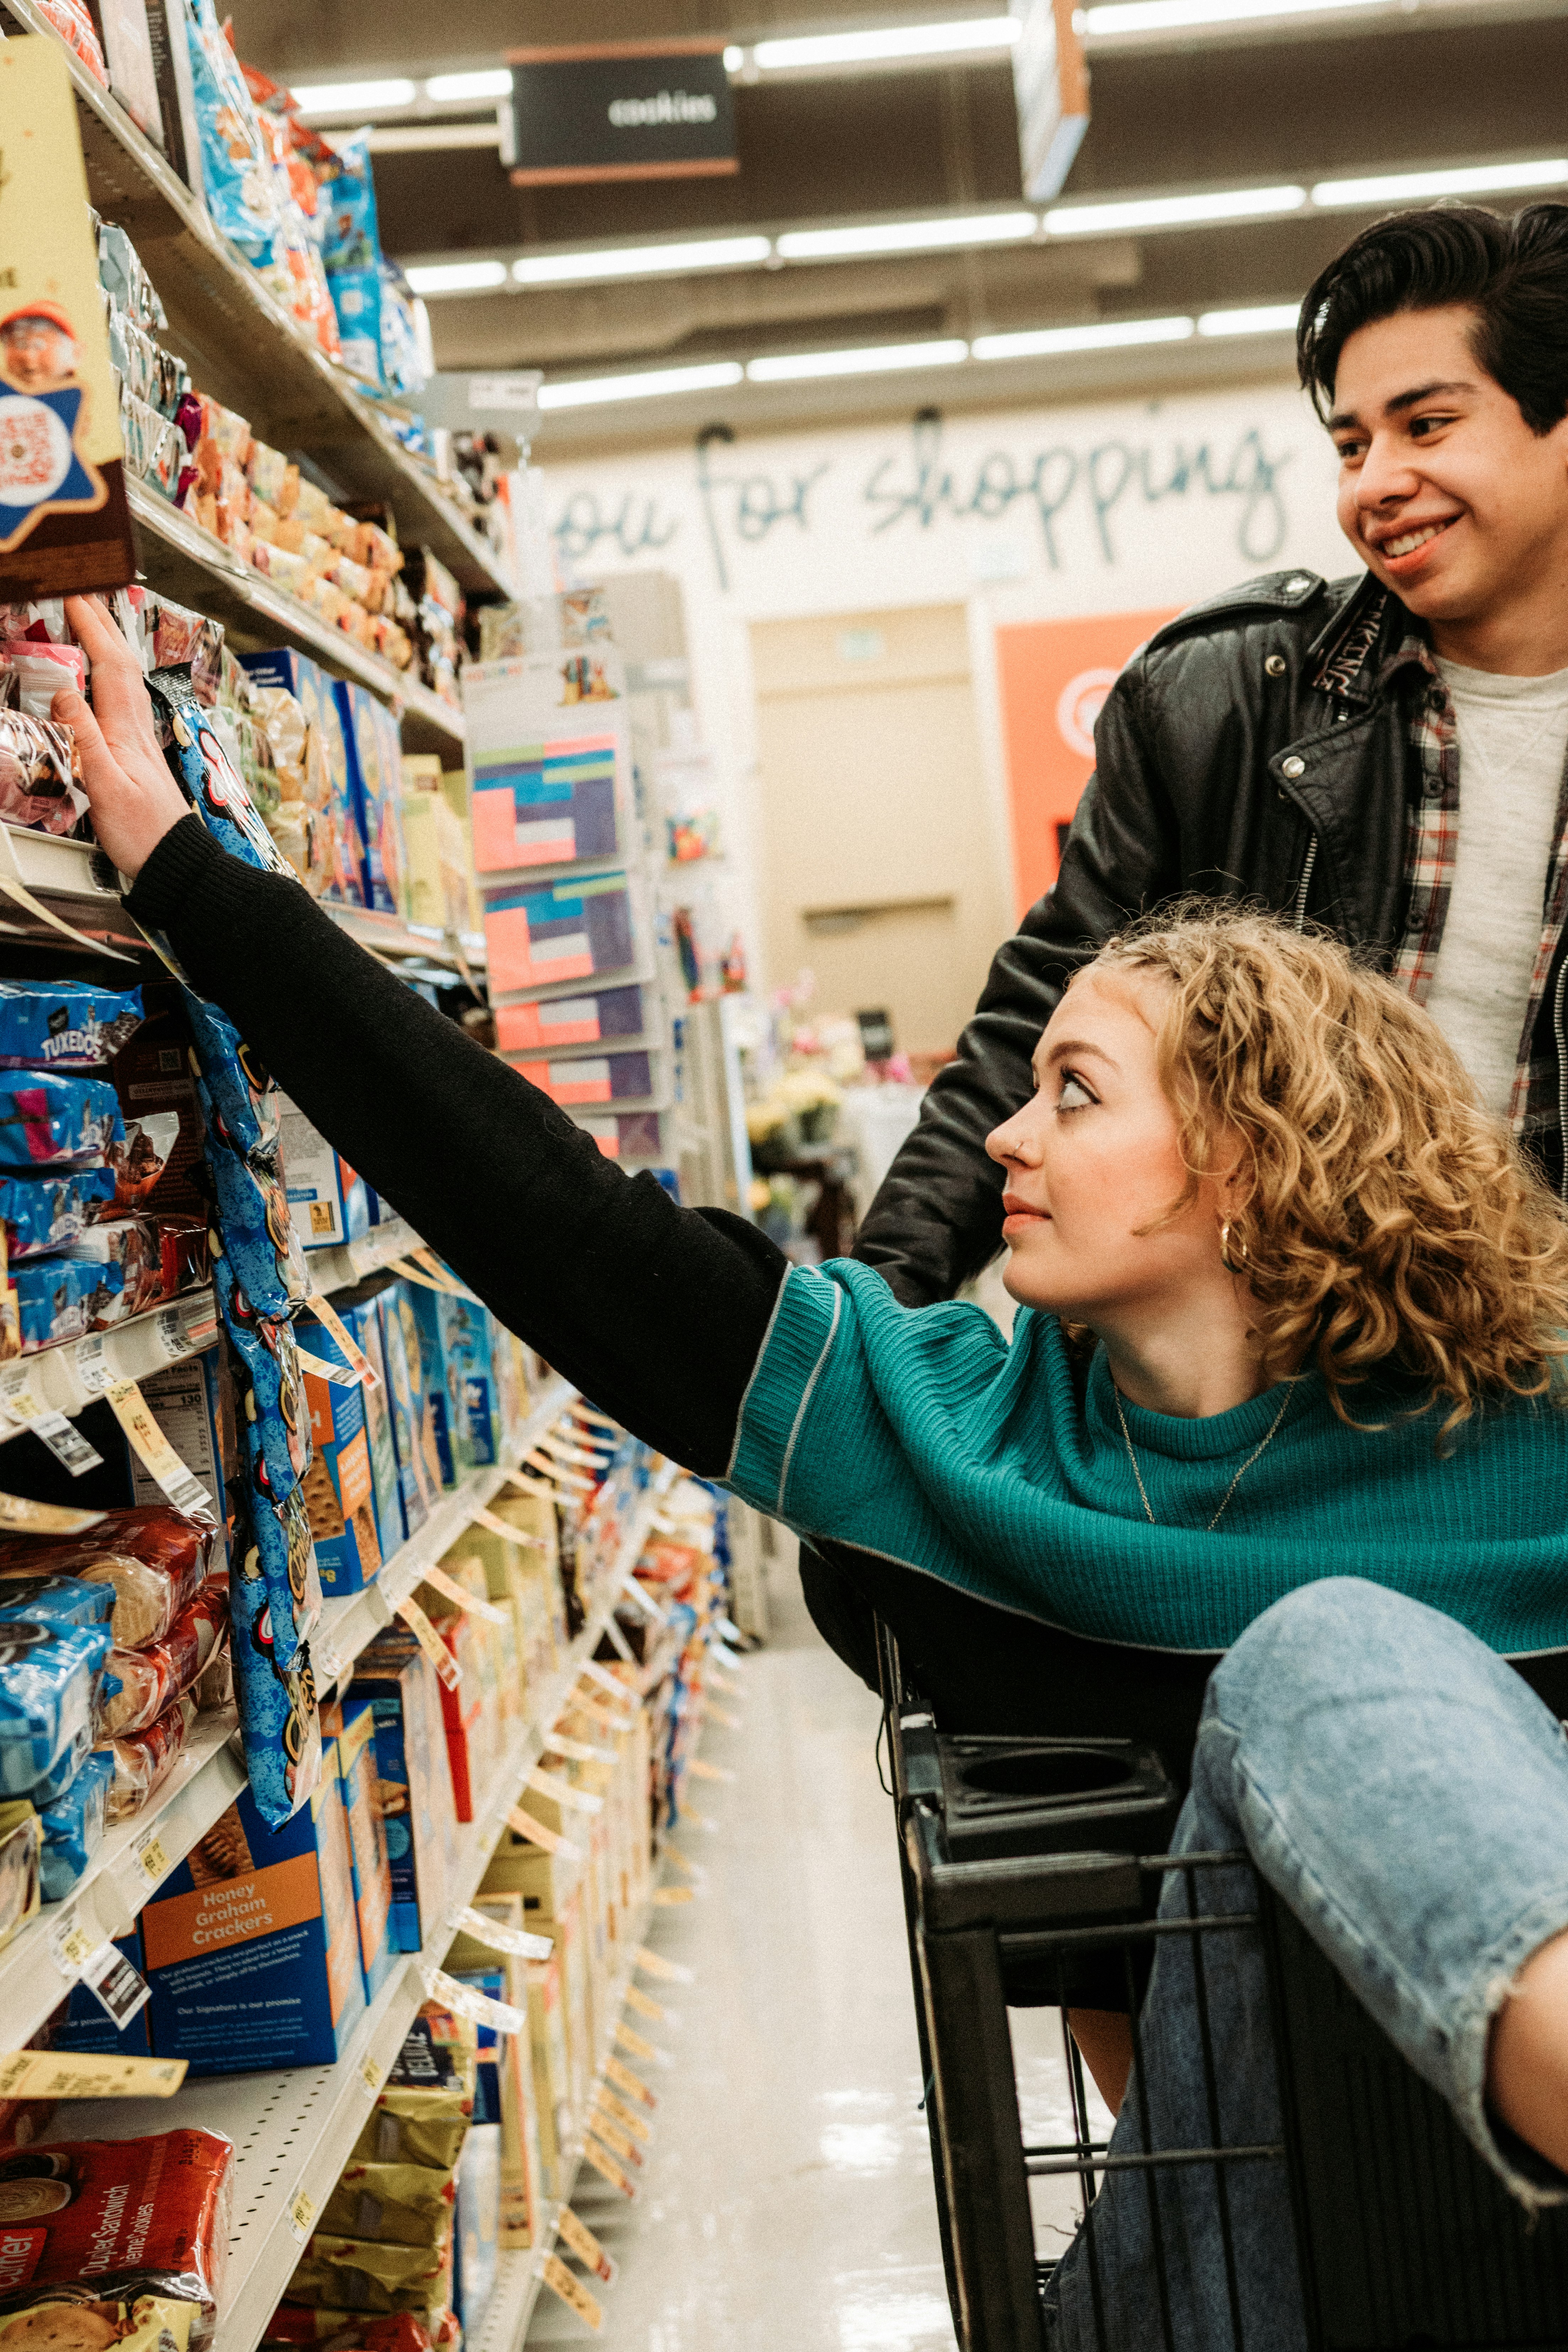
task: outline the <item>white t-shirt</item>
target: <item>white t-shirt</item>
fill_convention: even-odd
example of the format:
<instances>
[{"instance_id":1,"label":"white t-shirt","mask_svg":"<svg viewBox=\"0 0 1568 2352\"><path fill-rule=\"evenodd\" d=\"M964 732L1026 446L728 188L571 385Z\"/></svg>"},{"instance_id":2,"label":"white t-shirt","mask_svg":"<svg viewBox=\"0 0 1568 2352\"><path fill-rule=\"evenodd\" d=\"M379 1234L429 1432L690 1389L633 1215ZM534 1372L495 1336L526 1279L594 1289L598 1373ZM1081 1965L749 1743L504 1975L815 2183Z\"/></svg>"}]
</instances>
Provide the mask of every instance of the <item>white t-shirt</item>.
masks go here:
<instances>
[{"instance_id":1,"label":"white t-shirt","mask_svg":"<svg viewBox=\"0 0 1568 2352\"><path fill-rule=\"evenodd\" d=\"M1457 718L1459 757L1459 826L1451 894L1426 1006L1476 1082L1489 1108L1506 1114L1518 1062L1534 964L1542 934L1545 889L1568 744L1568 669L1535 678L1496 675L1438 660Z\"/></svg>"}]
</instances>

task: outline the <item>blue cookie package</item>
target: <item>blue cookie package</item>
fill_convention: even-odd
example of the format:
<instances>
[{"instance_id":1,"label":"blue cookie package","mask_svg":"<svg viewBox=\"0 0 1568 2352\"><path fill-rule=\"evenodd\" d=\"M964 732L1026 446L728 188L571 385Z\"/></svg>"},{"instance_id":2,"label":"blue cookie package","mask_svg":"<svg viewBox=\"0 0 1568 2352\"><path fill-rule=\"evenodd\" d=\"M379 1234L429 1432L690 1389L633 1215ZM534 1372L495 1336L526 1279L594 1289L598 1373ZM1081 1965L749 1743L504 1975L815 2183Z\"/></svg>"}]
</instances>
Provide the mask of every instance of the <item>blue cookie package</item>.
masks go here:
<instances>
[{"instance_id":1,"label":"blue cookie package","mask_svg":"<svg viewBox=\"0 0 1568 2352\"><path fill-rule=\"evenodd\" d=\"M123 1121L113 1087L104 1080L30 1071L0 1072L0 1168L20 1171L101 1167L112 1147L124 1139Z\"/></svg>"},{"instance_id":2,"label":"blue cookie package","mask_svg":"<svg viewBox=\"0 0 1568 2352\"><path fill-rule=\"evenodd\" d=\"M43 1839L41 1861L41 1890L45 1902L62 1901L81 1877L104 1835L107 1795L114 1779L114 1759L108 1752L95 1750L89 1753L67 1788L53 1801L39 1808Z\"/></svg>"},{"instance_id":3,"label":"blue cookie package","mask_svg":"<svg viewBox=\"0 0 1568 2352\"><path fill-rule=\"evenodd\" d=\"M50 1798L64 1789L70 1778L59 1769L74 1749L90 1748L92 1707L98 1683L111 1644L107 1625L68 1625L35 1619L11 1619L0 1625L0 1793L6 1797L30 1796L43 1785Z\"/></svg>"},{"instance_id":4,"label":"blue cookie package","mask_svg":"<svg viewBox=\"0 0 1568 2352\"><path fill-rule=\"evenodd\" d=\"M83 982L65 981L51 986L24 982L0 982L0 1068L81 1070L104 1065L117 1054L142 1023L143 1010L141 990L113 991Z\"/></svg>"},{"instance_id":5,"label":"blue cookie package","mask_svg":"<svg viewBox=\"0 0 1568 2352\"><path fill-rule=\"evenodd\" d=\"M47 1622L83 1626L110 1626L116 1597L112 1584L44 1572L0 1575L0 1626L9 1620L31 1618Z\"/></svg>"},{"instance_id":6,"label":"blue cookie package","mask_svg":"<svg viewBox=\"0 0 1568 2352\"><path fill-rule=\"evenodd\" d=\"M12 1274L24 1353L82 1335L119 1319L125 1289L125 1273L121 1264L46 1255L16 1265Z\"/></svg>"},{"instance_id":7,"label":"blue cookie package","mask_svg":"<svg viewBox=\"0 0 1568 2352\"><path fill-rule=\"evenodd\" d=\"M98 1168L0 1179L0 1221L5 1223L8 1254L12 1262L63 1247L77 1239L113 1204L117 1183L112 1169Z\"/></svg>"}]
</instances>

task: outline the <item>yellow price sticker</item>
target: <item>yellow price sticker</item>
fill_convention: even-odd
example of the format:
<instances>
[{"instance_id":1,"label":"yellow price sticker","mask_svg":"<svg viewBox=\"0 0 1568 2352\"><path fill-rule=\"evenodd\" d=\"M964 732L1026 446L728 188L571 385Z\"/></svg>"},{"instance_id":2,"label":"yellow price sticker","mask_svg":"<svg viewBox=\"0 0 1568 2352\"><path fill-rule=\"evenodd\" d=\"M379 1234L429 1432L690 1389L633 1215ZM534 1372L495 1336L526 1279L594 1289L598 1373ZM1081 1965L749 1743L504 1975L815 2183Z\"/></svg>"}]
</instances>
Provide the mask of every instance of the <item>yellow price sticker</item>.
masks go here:
<instances>
[{"instance_id":1,"label":"yellow price sticker","mask_svg":"<svg viewBox=\"0 0 1568 2352\"><path fill-rule=\"evenodd\" d=\"M622 2061L613 2056L606 2061L604 2072L606 2080L630 2097L650 2110L658 2105L657 2096Z\"/></svg>"},{"instance_id":2,"label":"yellow price sticker","mask_svg":"<svg viewBox=\"0 0 1568 2352\"><path fill-rule=\"evenodd\" d=\"M458 1662L448 1650L424 1611L413 1598L409 1597L399 1603L396 1613L405 1623L434 1666L440 1679L448 1689L456 1690L461 1684L462 1671Z\"/></svg>"},{"instance_id":3,"label":"yellow price sticker","mask_svg":"<svg viewBox=\"0 0 1568 2352\"><path fill-rule=\"evenodd\" d=\"M506 1817L507 1824L519 1835L550 1852L557 1853L569 1861L582 1859L582 1849L557 1832L548 1827L520 1804L509 1808Z\"/></svg>"},{"instance_id":4,"label":"yellow price sticker","mask_svg":"<svg viewBox=\"0 0 1568 2352\"><path fill-rule=\"evenodd\" d=\"M635 1957L635 1966L643 1972L663 1981L689 1984L695 1981L693 1971L683 1964L669 1959L645 1945L638 1948Z\"/></svg>"},{"instance_id":5,"label":"yellow price sticker","mask_svg":"<svg viewBox=\"0 0 1568 2352\"><path fill-rule=\"evenodd\" d=\"M644 2161L643 2153L628 2134L599 2109L595 2109L589 2119L588 2129L618 2158L640 2168Z\"/></svg>"},{"instance_id":6,"label":"yellow price sticker","mask_svg":"<svg viewBox=\"0 0 1568 2352\"><path fill-rule=\"evenodd\" d=\"M569 2206L563 2206L558 2217L557 2227L559 2237L574 2257L607 2284L612 2283L616 2273L616 2265L589 2228Z\"/></svg>"},{"instance_id":7,"label":"yellow price sticker","mask_svg":"<svg viewBox=\"0 0 1568 2352\"><path fill-rule=\"evenodd\" d=\"M640 2139L646 2140L651 2136L652 2125L647 2114L634 2109L605 2084L600 2084L595 2090L595 2100L600 2108L622 2126Z\"/></svg>"},{"instance_id":8,"label":"yellow price sticker","mask_svg":"<svg viewBox=\"0 0 1568 2352\"><path fill-rule=\"evenodd\" d=\"M289 2207L288 2221L290 2232L300 2244L304 2243L310 2237L316 2210L312 2200L301 2190Z\"/></svg>"},{"instance_id":9,"label":"yellow price sticker","mask_svg":"<svg viewBox=\"0 0 1568 2352\"><path fill-rule=\"evenodd\" d=\"M637 2187L608 2150L589 2135L584 2141L583 2157L600 2176L629 2200L636 2199Z\"/></svg>"},{"instance_id":10,"label":"yellow price sticker","mask_svg":"<svg viewBox=\"0 0 1568 2352\"><path fill-rule=\"evenodd\" d=\"M135 1847L137 1864L150 1885L155 1885L169 1873L173 1865L159 1837L154 1833L143 1835Z\"/></svg>"},{"instance_id":11,"label":"yellow price sticker","mask_svg":"<svg viewBox=\"0 0 1568 2352\"><path fill-rule=\"evenodd\" d=\"M693 1778L714 1782L732 1782L737 1775L727 1768L717 1766L700 1757L693 1757L687 1759L686 1769Z\"/></svg>"},{"instance_id":12,"label":"yellow price sticker","mask_svg":"<svg viewBox=\"0 0 1568 2352\"><path fill-rule=\"evenodd\" d=\"M694 1898L694 1889L689 1884L659 1887L654 1890L651 1900L657 1907L673 1907L691 1902Z\"/></svg>"},{"instance_id":13,"label":"yellow price sticker","mask_svg":"<svg viewBox=\"0 0 1568 2352\"><path fill-rule=\"evenodd\" d=\"M663 2006L634 1983L626 1988L625 1998L626 2005L651 2021L658 2022L664 2021L667 2013Z\"/></svg>"},{"instance_id":14,"label":"yellow price sticker","mask_svg":"<svg viewBox=\"0 0 1568 2352\"><path fill-rule=\"evenodd\" d=\"M594 2332L599 2332L603 2324L603 2310L596 2298L555 2253L545 2255L541 2267L541 2275L544 2283Z\"/></svg>"},{"instance_id":15,"label":"yellow price sticker","mask_svg":"<svg viewBox=\"0 0 1568 2352\"><path fill-rule=\"evenodd\" d=\"M73 1977L80 1972L94 1946L94 1939L73 1915L56 1928L50 1940L57 1964L62 1975Z\"/></svg>"},{"instance_id":16,"label":"yellow price sticker","mask_svg":"<svg viewBox=\"0 0 1568 2352\"><path fill-rule=\"evenodd\" d=\"M39 2098L169 2097L181 2086L188 2061L26 2050L0 2056L0 2099Z\"/></svg>"},{"instance_id":17,"label":"yellow price sticker","mask_svg":"<svg viewBox=\"0 0 1568 2352\"><path fill-rule=\"evenodd\" d=\"M657 2047L623 2021L617 2021L615 2031L615 2040L634 2057L657 2064L662 2054Z\"/></svg>"},{"instance_id":18,"label":"yellow price sticker","mask_svg":"<svg viewBox=\"0 0 1568 2352\"><path fill-rule=\"evenodd\" d=\"M360 2070L361 2078L364 2088L373 2100L379 2096L382 2084L381 2070L374 2057L366 2057L362 2063Z\"/></svg>"}]
</instances>

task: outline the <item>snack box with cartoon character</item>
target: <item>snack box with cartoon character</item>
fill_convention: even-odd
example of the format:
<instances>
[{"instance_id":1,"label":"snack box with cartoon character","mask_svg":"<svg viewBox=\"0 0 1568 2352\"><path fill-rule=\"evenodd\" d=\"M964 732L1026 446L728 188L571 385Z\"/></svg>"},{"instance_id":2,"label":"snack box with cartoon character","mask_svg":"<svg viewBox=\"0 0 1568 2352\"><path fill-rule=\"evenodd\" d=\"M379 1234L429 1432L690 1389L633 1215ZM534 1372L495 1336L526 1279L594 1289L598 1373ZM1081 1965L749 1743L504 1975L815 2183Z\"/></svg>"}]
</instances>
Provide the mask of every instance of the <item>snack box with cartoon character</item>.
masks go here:
<instances>
[{"instance_id":1,"label":"snack box with cartoon character","mask_svg":"<svg viewBox=\"0 0 1568 2352\"><path fill-rule=\"evenodd\" d=\"M312 1799L277 1831L267 1829L247 1789L142 1908L141 1922L153 2044L159 2056L186 2058L193 2076L333 2063L341 2056L365 2005L349 1834L332 1742L324 1742L321 1780Z\"/></svg>"}]
</instances>

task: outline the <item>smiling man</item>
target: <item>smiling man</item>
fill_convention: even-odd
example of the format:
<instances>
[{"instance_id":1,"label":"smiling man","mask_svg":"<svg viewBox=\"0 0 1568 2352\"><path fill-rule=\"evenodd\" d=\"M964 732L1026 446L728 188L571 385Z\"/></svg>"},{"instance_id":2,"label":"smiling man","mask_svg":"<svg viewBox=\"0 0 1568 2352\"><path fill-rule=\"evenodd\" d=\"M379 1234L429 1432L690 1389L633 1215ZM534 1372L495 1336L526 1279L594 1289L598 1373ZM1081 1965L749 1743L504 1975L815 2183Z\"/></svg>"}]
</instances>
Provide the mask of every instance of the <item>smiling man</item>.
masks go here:
<instances>
[{"instance_id":1,"label":"smiling man","mask_svg":"<svg viewBox=\"0 0 1568 2352\"><path fill-rule=\"evenodd\" d=\"M1179 616L1142 648L1115 684L1096 727L1097 771L1085 788L1054 887L998 952L979 1007L862 1224L858 1248L910 1304L950 1296L1001 1246L1002 1186L983 1139L1030 1090L1030 1056L1067 976L1128 918L1186 893L1247 898L1331 928L1395 974L1436 1015L1483 1093L1562 1187L1568 1077L1563 933L1568 899L1568 205L1538 204L1510 222L1479 207L1443 206L1395 215L1362 234L1321 276L1301 307L1299 370L1340 453L1339 521L1365 571L1331 583L1301 570L1250 581Z\"/></svg>"}]
</instances>

